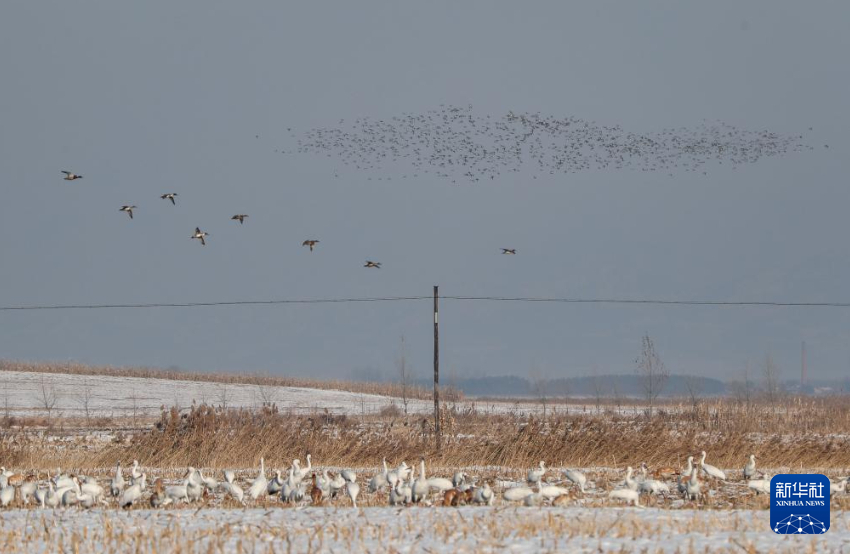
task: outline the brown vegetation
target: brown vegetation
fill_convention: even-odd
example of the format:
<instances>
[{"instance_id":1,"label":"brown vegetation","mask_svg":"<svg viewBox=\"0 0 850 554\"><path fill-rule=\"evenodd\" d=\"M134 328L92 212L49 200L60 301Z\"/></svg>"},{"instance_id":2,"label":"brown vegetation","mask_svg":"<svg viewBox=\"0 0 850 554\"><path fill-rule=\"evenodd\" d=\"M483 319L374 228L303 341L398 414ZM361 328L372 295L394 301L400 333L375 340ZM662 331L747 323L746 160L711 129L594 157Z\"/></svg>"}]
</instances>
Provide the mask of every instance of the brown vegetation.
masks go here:
<instances>
[{"instance_id":1,"label":"brown vegetation","mask_svg":"<svg viewBox=\"0 0 850 554\"><path fill-rule=\"evenodd\" d=\"M443 450L436 452L429 419L412 417L292 416L279 413L273 405L258 410L213 408L202 404L182 413L175 408L164 410L154 427L119 437L96 449L83 441L74 444L46 442L42 435L16 430L0 434L0 457L7 466L109 468L118 460L140 459L148 466L175 467L249 468L262 456L272 466L283 467L310 452L317 463L357 467L378 467L385 456L393 463L418 459L424 453L435 467L492 466L528 468L542 459L553 465L622 467L646 462L650 468L681 468L687 456L707 449L711 464L729 468L743 467L747 455L754 452L761 467L850 468L850 402L845 396L820 399L791 399L779 406L757 405L743 406L727 400L701 404L697 410L656 408L655 417L616 414L613 410L569 415L553 415L545 419L512 415L483 415L470 408L464 411L445 410Z\"/></svg>"}]
</instances>

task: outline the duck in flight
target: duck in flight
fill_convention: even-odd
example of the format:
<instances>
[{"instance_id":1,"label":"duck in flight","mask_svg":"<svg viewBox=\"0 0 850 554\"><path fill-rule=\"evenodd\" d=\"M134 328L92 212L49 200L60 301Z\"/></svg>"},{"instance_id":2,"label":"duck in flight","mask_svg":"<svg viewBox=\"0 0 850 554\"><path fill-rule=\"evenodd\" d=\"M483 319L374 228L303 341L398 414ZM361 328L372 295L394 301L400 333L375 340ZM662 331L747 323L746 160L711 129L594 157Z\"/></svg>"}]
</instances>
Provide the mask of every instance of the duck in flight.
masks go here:
<instances>
[{"instance_id":1,"label":"duck in flight","mask_svg":"<svg viewBox=\"0 0 850 554\"><path fill-rule=\"evenodd\" d=\"M232 216L231 220L237 220L241 223L239 224L244 224L244 219L248 217L250 217L246 214L239 214Z\"/></svg>"},{"instance_id":2,"label":"duck in flight","mask_svg":"<svg viewBox=\"0 0 850 554\"><path fill-rule=\"evenodd\" d=\"M137 208L136 206L132 205L133 206L128 205L124 205L118 210L128 213L130 219L133 219L133 210Z\"/></svg>"},{"instance_id":3,"label":"duck in flight","mask_svg":"<svg viewBox=\"0 0 850 554\"><path fill-rule=\"evenodd\" d=\"M305 240L302 244L302 246L309 246L310 251L312 252L314 248L314 246L320 242L319 240L311 239L307 239L309 240Z\"/></svg>"},{"instance_id":4,"label":"duck in flight","mask_svg":"<svg viewBox=\"0 0 850 554\"><path fill-rule=\"evenodd\" d=\"M194 233L190 238L193 239L199 239L202 245L205 246L205 237L209 236L209 233L205 232L202 232L197 226Z\"/></svg>"},{"instance_id":5,"label":"duck in flight","mask_svg":"<svg viewBox=\"0 0 850 554\"><path fill-rule=\"evenodd\" d=\"M78 175L71 172L65 171L64 170L60 172L65 175L64 180L70 181L83 178L83 176L82 175Z\"/></svg>"},{"instance_id":6,"label":"duck in flight","mask_svg":"<svg viewBox=\"0 0 850 554\"><path fill-rule=\"evenodd\" d=\"M507 255L515 255L516 253L516 249L514 249L502 248L502 254Z\"/></svg>"},{"instance_id":7,"label":"duck in flight","mask_svg":"<svg viewBox=\"0 0 850 554\"><path fill-rule=\"evenodd\" d=\"M381 263L379 262L375 262L367 260L364 266L364 267L369 268L375 268L380 269L381 267Z\"/></svg>"},{"instance_id":8,"label":"duck in flight","mask_svg":"<svg viewBox=\"0 0 850 554\"><path fill-rule=\"evenodd\" d=\"M171 201L173 205L176 205L175 198L179 194L175 193L168 193L160 196L161 199L167 199Z\"/></svg>"}]
</instances>

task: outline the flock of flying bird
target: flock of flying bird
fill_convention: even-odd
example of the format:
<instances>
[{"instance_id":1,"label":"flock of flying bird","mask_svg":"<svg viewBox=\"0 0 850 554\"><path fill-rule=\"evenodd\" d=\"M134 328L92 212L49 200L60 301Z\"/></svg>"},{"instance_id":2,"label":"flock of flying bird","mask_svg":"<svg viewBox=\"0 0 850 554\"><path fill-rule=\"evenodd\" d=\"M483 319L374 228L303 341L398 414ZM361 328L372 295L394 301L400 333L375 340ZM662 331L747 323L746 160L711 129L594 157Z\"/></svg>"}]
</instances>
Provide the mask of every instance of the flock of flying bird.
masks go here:
<instances>
[{"instance_id":1,"label":"flock of flying bird","mask_svg":"<svg viewBox=\"0 0 850 554\"><path fill-rule=\"evenodd\" d=\"M311 454L306 454L307 465L302 467L299 460L294 460L284 479L280 469L269 480L262 457L257 475L244 490L237 482L235 471L224 470L222 482L193 467L188 467L183 480L167 486L161 477L149 485L146 474L135 459L130 470L130 477L127 481L119 461L112 478L104 487L96 478L63 473L58 468L54 476L25 475L0 468L0 506L9 507L18 499L20 505L44 508L79 506L85 508L110 506L113 498L122 509L146 503L154 508L208 500L218 494L244 505L269 498L277 498L285 504L320 506L337 498L347 497L355 509L361 491L356 470L346 469L331 472L327 468L320 471L312 465ZM561 469L562 480L552 483L545 480L548 470L544 461L528 472L526 484L486 479L480 486L463 471L456 471L451 479L440 477L427 478L424 457L419 464L419 474L404 462L394 469L389 469L384 458L382 471L374 475L367 484L368 494L385 495L390 506L403 506L416 504L433 505L434 493L442 506L477 505L492 506L496 497L493 485L503 489L502 498L508 502L520 502L527 506L562 505L575 498L576 489L583 495L592 487L585 473L574 469ZM702 450L700 460L694 464L695 456L690 456L684 469L662 468L649 474L646 464L642 464L640 477L635 480L633 468L628 466L622 486L609 491L606 496L611 500L625 501L641 508L639 500L642 494L658 497L670 497L673 480L677 494L688 501L700 501L705 495L701 477L727 482L725 471L705 462L706 452ZM746 486L757 494L770 494L770 477L756 470L755 455L750 455L742 473ZM848 478L831 483L830 494L846 492Z\"/></svg>"},{"instance_id":2,"label":"flock of flying bird","mask_svg":"<svg viewBox=\"0 0 850 554\"><path fill-rule=\"evenodd\" d=\"M189 237L192 239L198 239L203 246L206 246L206 239L210 234L196 227L193 234ZM83 175L63 170L60 172L64 175L63 179L67 181L72 181L83 178ZM118 210L128 214L130 219L134 219L134 210L139 208L135 205L122 205ZM321 242L316 239L307 239L302 242L302 246L309 248L310 252L313 252L315 247ZM169 200L175 207L178 193L166 193L159 196L163 200ZM380 269L382 264L367 259L363 267L369 268ZM235 214L230 219L236 221L243 225L245 220L249 215L247 214ZM516 249L502 248L502 254L516 255Z\"/></svg>"},{"instance_id":3,"label":"flock of flying bird","mask_svg":"<svg viewBox=\"0 0 850 554\"><path fill-rule=\"evenodd\" d=\"M628 132L619 126L608 126L574 117L559 117L534 113L513 113L493 116L476 114L470 105L464 108L441 104L437 109L418 114L406 113L386 119L359 118L347 125L341 119L338 126L312 129L300 136L291 133L298 145L280 153L317 154L338 159L347 166L360 170L384 172L392 168L403 179L428 175L447 179L477 182L529 168L536 173L551 175L591 170L622 169L671 172L675 170L706 173L707 163L737 165L757 162L763 158L813 149L803 143L803 135L788 136L765 130L750 131L720 122L705 122L693 128L682 127L647 133ZM384 174L376 180L393 180Z\"/></svg>"}]
</instances>

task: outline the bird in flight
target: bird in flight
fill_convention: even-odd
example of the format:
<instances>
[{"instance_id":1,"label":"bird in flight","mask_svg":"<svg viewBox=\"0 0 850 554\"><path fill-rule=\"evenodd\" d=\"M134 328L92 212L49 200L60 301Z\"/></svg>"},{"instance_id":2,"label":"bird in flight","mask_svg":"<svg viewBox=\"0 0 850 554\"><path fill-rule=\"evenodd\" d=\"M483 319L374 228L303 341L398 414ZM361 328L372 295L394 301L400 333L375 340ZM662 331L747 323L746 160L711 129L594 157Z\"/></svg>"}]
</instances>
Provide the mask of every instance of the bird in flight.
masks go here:
<instances>
[{"instance_id":1,"label":"bird in flight","mask_svg":"<svg viewBox=\"0 0 850 554\"><path fill-rule=\"evenodd\" d=\"M320 242L319 240L311 239L307 239L309 240L305 240L302 244L302 246L309 246L310 251L312 252L314 248L314 246Z\"/></svg>"},{"instance_id":2,"label":"bird in flight","mask_svg":"<svg viewBox=\"0 0 850 554\"><path fill-rule=\"evenodd\" d=\"M124 205L118 210L128 213L130 219L133 219L133 210L137 208L136 206L132 205Z\"/></svg>"},{"instance_id":3,"label":"bird in flight","mask_svg":"<svg viewBox=\"0 0 850 554\"><path fill-rule=\"evenodd\" d=\"M179 194L175 193L168 193L160 196L161 199L168 199L171 201L173 205L176 205L175 198Z\"/></svg>"},{"instance_id":4,"label":"bird in flight","mask_svg":"<svg viewBox=\"0 0 850 554\"><path fill-rule=\"evenodd\" d=\"M231 220L237 220L241 223L239 224L244 224L244 219L248 217L250 217L246 214L239 214L232 216Z\"/></svg>"},{"instance_id":5,"label":"bird in flight","mask_svg":"<svg viewBox=\"0 0 850 554\"><path fill-rule=\"evenodd\" d=\"M516 253L516 249L514 249L502 248L502 254L509 255L515 255Z\"/></svg>"},{"instance_id":6,"label":"bird in flight","mask_svg":"<svg viewBox=\"0 0 850 554\"><path fill-rule=\"evenodd\" d=\"M364 267L369 268L375 268L380 269L381 267L381 263L379 262L375 262L367 260L364 266Z\"/></svg>"},{"instance_id":7,"label":"bird in flight","mask_svg":"<svg viewBox=\"0 0 850 554\"><path fill-rule=\"evenodd\" d=\"M83 178L83 176L82 175L78 175L71 172L65 171L61 171L61 173L65 174L64 180L70 181Z\"/></svg>"},{"instance_id":8,"label":"bird in flight","mask_svg":"<svg viewBox=\"0 0 850 554\"><path fill-rule=\"evenodd\" d=\"M209 236L209 233L205 232L202 232L197 226L194 233L190 238L193 239L199 239L202 245L205 246L205 237Z\"/></svg>"}]
</instances>

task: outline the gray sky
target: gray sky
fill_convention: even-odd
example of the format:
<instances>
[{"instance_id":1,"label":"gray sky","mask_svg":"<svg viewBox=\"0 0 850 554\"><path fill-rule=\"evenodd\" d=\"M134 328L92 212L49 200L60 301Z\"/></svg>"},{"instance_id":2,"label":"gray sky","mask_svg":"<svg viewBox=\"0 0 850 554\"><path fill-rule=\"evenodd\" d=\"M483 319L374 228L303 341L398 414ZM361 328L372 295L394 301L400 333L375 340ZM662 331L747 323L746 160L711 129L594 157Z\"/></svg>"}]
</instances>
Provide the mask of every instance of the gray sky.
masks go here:
<instances>
[{"instance_id":1,"label":"gray sky","mask_svg":"<svg viewBox=\"0 0 850 554\"><path fill-rule=\"evenodd\" d=\"M0 22L0 305L185 301L419 295L439 284L443 293L575 297L607 296L747 300L850 301L846 211L850 75L846 70L850 5L843 2L417 2L180 2L27 2L7 1ZM525 172L474 185L426 178L379 182L328 157L274 154L293 145L287 127L299 132L362 116L379 118L436 108L440 104L473 105L479 114L529 111L578 117L641 132L719 119L742 128L805 135L815 150L740 167L712 166L707 174L597 171L531 178ZM540 373L555 376L631 370L643 332L651 334L672 371L731 377L770 351L788 377L798 373L800 340L808 341L811 376L842 376L850 365L850 310L475 304L445 302L441 314L442 368L455 375ZM0 357L343 377L355 371L391 371L403 333L414 370L427 371L431 362L430 303L94 311L0 312ZM206 249L188 238L196 224L211 234ZM311 236L322 241L313 255L299 244ZM117 210L123 203L139 206L133 221ZM63 168L85 175L70 184L60 179ZM179 192L176 208L157 197L164 192ZM384 262L380 272L361 268L366 258ZM228 218L237 212L251 215L243 227ZM502 245L518 248L517 257L499 256Z\"/></svg>"}]
</instances>

